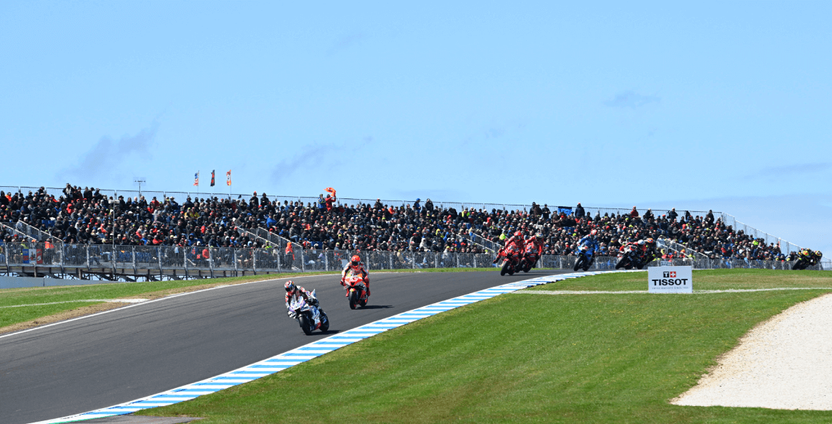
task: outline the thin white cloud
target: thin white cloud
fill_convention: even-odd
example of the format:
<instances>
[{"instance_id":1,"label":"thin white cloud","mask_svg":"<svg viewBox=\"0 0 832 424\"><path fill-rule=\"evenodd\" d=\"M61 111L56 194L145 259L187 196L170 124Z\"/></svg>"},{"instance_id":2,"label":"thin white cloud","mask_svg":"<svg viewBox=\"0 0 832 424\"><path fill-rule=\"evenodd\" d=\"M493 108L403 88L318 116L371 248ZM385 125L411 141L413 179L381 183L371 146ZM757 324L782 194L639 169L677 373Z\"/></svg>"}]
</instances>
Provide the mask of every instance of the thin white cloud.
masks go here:
<instances>
[{"instance_id":1,"label":"thin white cloud","mask_svg":"<svg viewBox=\"0 0 832 424\"><path fill-rule=\"evenodd\" d=\"M154 122L150 127L143 129L134 135L125 135L117 140L104 136L88 150L80 156L77 165L66 168L57 173L57 177L68 182L77 181L99 181L104 178L111 178L123 175L129 158L133 153L145 160L152 158L151 150L158 128L158 123Z\"/></svg>"}]
</instances>

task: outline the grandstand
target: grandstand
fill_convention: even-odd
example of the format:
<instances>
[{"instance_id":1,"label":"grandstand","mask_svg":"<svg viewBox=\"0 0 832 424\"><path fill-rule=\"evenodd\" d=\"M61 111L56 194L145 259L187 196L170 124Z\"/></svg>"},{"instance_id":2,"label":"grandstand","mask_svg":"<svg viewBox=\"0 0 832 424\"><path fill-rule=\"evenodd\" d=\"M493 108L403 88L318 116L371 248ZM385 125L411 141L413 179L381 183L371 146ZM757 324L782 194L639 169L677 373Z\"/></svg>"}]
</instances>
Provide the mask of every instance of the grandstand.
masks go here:
<instances>
[{"instance_id":1,"label":"grandstand","mask_svg":"<svg viewBox=\"0 0 832 424\"><path fill-rule=\"evenodd\" d=\"M323 198L232 194L219 196L209 193L120 191L68 185L64 188L26 187L0 187L0 273L7 275L116 280L197 278L279 272L341 269L347 257L358 252L371 269L458 267L489 267L504 238L518 230L527 235L542 233L546 241L541 267L564 268L574 265L576 242L593 229L598 230L601 247L594 269L613 268L618 247L627 242L651 237L660 241L664 263L689 264L698 268L743 267L789 269L800 247L742 224L732 216L719 212L601 208L503 204L389 200L339 199L327 206Z\"/></svg>"}]
</instances>

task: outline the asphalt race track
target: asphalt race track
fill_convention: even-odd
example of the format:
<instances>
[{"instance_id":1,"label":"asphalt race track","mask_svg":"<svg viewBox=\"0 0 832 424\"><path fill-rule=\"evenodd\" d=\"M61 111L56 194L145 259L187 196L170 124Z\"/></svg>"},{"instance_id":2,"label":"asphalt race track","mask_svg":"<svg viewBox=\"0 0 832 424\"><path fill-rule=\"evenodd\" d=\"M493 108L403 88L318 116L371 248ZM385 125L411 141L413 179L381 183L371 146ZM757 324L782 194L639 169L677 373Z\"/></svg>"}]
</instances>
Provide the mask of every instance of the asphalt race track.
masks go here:
<instances>
[{"instance_id":1,"label":"asphalt race track","mask_svg":"<svg viewBox=\"0 0 832 424\"><path fill-rule=\"evenodd\" d=\"M305 336L294 319L287 318L283 300L285 279L231 286L140 304L103 314L0 338L0 422L7 424L27 423L57 418L123 403L218 375L276 355L327 336L433 303L498 285L561 272L548 270L501 277L497 272L426 273L371 273L372 296L366 309L350 310L337 275L295 278L296 283L310 290L315 289L322 308L327 312L332 324L329 332Z\"/></svg>"}]
</instances>

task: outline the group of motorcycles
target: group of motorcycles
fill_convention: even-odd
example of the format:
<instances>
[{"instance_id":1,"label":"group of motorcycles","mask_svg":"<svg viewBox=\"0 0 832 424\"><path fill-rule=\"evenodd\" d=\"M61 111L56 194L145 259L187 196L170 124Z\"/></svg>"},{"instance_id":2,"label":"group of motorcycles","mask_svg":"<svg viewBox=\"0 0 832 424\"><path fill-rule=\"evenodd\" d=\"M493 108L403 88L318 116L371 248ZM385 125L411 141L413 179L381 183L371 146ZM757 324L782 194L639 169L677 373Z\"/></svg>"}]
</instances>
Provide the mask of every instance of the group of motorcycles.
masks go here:
<instances>
[{"instance_id":1,"label":"group of motorcycles","mask_svg":"<svg viewBox=\"0 0 832 424\"><path fill-rule=\"evenodd\" d=\"M822 257L822 253L819 251L814 251L808 249L801 251L796 262L792 267L793 270L802 270L807 268L811 266L817 265L820 261Z\"/></svg>"},{"instance_id":2,"label":"group of motorcycles","mask_svg":"<svg viewBox=\"0 0 832 424\"><path fill-rule=\"evenodd\" d=\"M301 296L296 296L291 302L289 306L289 316L297 320L301 328L307 336L318 330L325 332L329 330L330 322L325 312L318 306L318 302L316 298L316 290L312 290L308 297L308 301ZM346 297L347 297L350 309L356 309L356 307L366 307L369 296L362 276L350 271L345 278Z\"/></svg>"},{"instance_id":3,"label":"group of motorcycles","mask_svg":"<svg viewBox=\"0 0 832 424\"><path fill-rule=\"evenodd\" d=\"M655 251L651 250L646 251L638 245L625 245L619 250L618 259L615 269L634 269L632 268L642 269L649 263L658 257L658 255Z\"/></svg>"},{"instance_id":4,"label":"group of motorcycles","mask_svg":"<svg viewBox=\"0 0 832 424\"><path fill-rule=\"evenodd\" d=\"M531 249L523 251L513 245L509 245L498 253L498 261L502 260L500 275L503 276L507 274L512 275L518 271L529 272L531 268L533 268L539 259L538 252Z\"/></svg>"},{"instance_id":5,"label":"group of motorcycles","mask_svg":"<svg viewBox=\"0 0 832 424\"><path fill-rule=\"evenodd\" d=\"M502 259L501 270L501 275L512 275L516 272L528 272L538 262L539 256L536 251L528 249L523 252L511 245L498 252L498 261ZM654 249L644 249L636 244L622 246L618 254L615 269L642 269L649 263L659 257ZM583 244L577 253L577 259L573 267L574 271L582 270L587 271L594 262L594 248Z\"/></svg>"}]
</instances>

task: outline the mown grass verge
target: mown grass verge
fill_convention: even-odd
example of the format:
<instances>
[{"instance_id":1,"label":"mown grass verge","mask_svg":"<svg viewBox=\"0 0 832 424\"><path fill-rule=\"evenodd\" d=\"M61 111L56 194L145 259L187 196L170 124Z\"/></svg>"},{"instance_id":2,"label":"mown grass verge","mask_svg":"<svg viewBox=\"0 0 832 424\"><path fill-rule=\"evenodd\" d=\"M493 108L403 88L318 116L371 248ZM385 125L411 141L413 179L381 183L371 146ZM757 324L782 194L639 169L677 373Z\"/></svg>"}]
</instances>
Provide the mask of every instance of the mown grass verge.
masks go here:
<instances>
[{"instance_id":1,"label":"mown grass verge","mask_svg":"<svg viewBox=\"0 0 832 424\"><path fill-rule=\"evenodd\" d=\"M831 290L814 290L678 295L615 294L546 296L508 294L448 312L395 329L262 379L187 402L139 413L143 415L205 417L200 423L269 423L292 422L329 423L431 423L435 422L504 423L526 422L559 423L589 422L596 423L811 423L832 421L832 412L775 410L755 408L685 407L670 405L667 401L690 389L719 356L736 345L740 337L756 325L801 301L808 300ZM765 288L778 280L803 287L832 285L830 277L815 273L806 278L776 271L751 272L726 270L697 272L694 276L694 288ZM646 289L646 274L634 273L589 277L546 285L540 289Z\"/></svg>"},{"instance_id":2,"label":"mown grass verge","mask_svg":"<svg viewBox=\"0 0 832 424\"><path fill-rule=\"evenodd\" d=\"M210 279L124 283L108 283L79 286L66 286L6 289L0 290L0 334L19 330L123 306L123 303L114 303L96 302L90 300L125 299L134 298L153 299L174 294L205 289L217 286L283 278L333 274L338 272L321 272L319 273L289 273ZM453 268L449 269L413 269L375 272L434 272L497 271L493 268Z\"/></svg>"}]
</instances>

